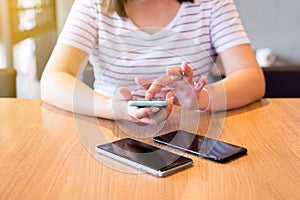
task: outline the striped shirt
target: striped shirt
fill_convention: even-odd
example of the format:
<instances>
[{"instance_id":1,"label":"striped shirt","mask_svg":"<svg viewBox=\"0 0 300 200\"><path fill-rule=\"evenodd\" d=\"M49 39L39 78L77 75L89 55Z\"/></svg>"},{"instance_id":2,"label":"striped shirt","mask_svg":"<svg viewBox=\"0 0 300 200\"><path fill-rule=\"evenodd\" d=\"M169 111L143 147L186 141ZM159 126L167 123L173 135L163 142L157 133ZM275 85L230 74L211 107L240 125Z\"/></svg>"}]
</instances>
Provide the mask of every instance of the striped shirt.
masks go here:
<instances>
[{"instance_id":1,"label":"striped shirt","mask_svg":"<svg viewBox=\"0 0 300 200\"><path fill-rule=\"evenodd\" d=\"M208 74L215 60L218 53L228 48L241 44L250 43L242 25L238 14L235 5L232 0L195 0L195 3L186 2L182 3L176 15L168 25L153 34L149 34L138 28L128 19L121 18L115 13L108 15L103 13L99 0L75 0L74 4L62 32L57 42L73 46L90 54L89 62L93 65L95 78L94 87L95 91L107 96L112 97L116 88L123 87L128 87L132 89L137 86L134 82L135 76L141 76L153 79L158 78L166 73L166 68L170 66L179 66L183 61L187 61L193 69L194 75L194 79L197 80L199 76Z\"/></svg>"}]
</instances>

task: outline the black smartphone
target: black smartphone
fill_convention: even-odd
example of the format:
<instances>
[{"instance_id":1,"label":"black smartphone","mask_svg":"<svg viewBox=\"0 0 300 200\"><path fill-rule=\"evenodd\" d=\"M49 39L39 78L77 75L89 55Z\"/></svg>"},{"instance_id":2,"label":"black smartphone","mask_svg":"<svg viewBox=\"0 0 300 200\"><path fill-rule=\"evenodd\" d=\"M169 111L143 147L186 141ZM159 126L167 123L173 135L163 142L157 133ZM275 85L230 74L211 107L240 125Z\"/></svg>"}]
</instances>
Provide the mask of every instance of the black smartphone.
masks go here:
<instances>
[{"instance_id":1,"label":"black smartphone","mask_svg":"<svg viewBox=\"0 0 300 200\"><path fill-rule=\"evenodd\" d=\"M207 137L202 136L188 132L180 130L177 131L172 132L159 136L152 138L156 142L176 148L202 157L208 159L221 163L225 163L248 153L246 148L231 144L214 139Z\"/></svg>"},{"instance_id":2,"label":"black smartphone","mask_svg":"<svg viewBox=\"0 0 300 200\"><path fill-rule=\"evenodd\" d=\"M100 145L96 147L96 152L119 161L129 165L143 171L159 177L164 177L169 175L180 171L193 165L193 160L190 158L182 156L160 148L154 146L134 139L129 138L125 138L112 142Z\"/></svg>"}]
</instances>

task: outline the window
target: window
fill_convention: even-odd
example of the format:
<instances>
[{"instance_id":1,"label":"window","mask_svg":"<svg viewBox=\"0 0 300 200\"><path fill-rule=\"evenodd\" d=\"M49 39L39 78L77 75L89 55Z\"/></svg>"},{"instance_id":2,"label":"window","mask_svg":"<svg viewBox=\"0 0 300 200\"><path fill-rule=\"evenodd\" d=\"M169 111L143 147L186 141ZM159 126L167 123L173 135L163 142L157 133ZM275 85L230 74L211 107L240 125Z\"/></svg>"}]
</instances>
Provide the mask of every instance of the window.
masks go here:
<instances>
[{"instance_id":1,"label":"window","mask_svg":"<svg viewBox=\"0 0 300 200\"><path fill-rule=\"evenodd\" d=\"M55 7L55 0L10 0L11 19L12 27L11 29L12 41L13 44L21 41L29 37L33 37L44 32L53 30L56 26Z\"/></svg>"},{"instance_id":2,"label":"window","mask_svg":"<svg viewBox=\"0 0 300 200\"><path fill-rule=\"evenodd\" d=\"M56 21L55 0L2 0L0 3L0 46L1 58L0 65L4 67L14 67L17 71L17 97L24 98L34 98L39 96L39 80L43 70L53 49L56 42L57 33L56 30Z\"/></svg>"}]
</instances>

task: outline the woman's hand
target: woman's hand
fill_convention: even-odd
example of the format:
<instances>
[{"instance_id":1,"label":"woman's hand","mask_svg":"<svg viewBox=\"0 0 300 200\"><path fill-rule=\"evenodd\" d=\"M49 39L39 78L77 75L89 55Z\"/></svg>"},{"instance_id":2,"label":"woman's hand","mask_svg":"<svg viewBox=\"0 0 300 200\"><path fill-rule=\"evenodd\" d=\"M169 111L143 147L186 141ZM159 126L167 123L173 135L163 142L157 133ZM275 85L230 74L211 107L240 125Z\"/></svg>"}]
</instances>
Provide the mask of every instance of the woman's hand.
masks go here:
<instances>
[{"instance_id":1,"label":"woman's hand","mask_svg":"<svg viewBox=\"0 0 300 200\"><path fill-rule=\"evenodd\" d=\"M207 78L205 76L201 76L197 82L193 82L193 72L191 67L185 62L183 62L181 67L175 66L167 69L167 74L153 81L153 82L144 78L140 78L136 79L137 83L147 89L145 95L146 99L151 99L157 96L163 96L167 91L171 91L176 94L176 98L173 104L179 105L187 109L196 110L200 109L199 104L200 93L202 89L203 89L207 82Z\"/></svg>"},{"instance_id":2,"label":"woman's hand","mask_svg":"<svg viewBox=\"0 0 300 200\"><path fill-rule=\"evenodd\" d=\"M165 107L142 107L130 106L128 105L128 101L132 100L133 98L131 91L127 88L121 88L117 94L115 96L112 101L113 103L113 112L115 120L126 120L131 121L136 123L149 124L159 124L167 119L171 112L173 104L174 98L174 94L172 93L168 93L165 97L168 103L169 104Z\"/></svg>"}]
</instances>

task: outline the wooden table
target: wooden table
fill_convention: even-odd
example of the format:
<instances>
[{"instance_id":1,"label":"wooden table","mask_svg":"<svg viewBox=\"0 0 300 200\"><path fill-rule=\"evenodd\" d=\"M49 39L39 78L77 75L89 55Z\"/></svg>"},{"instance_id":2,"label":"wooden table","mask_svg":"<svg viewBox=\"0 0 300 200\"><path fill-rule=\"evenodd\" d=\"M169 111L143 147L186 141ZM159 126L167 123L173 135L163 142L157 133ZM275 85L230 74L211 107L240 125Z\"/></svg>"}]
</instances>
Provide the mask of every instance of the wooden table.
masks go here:
<instances>
[{"instance_id":1,"label":"wooden table","mask_svg":"<svg viewBox=\"0 0 300 200\"><path fill-rule=\"evenodd\" d=\"M300 193L300 105L300 99L265 99L243 108L227 112L220 140L248 147L248 155L227 164L221 164L189 155L196 162L193 167L165 178L159 178L143 173L130 173L117 170L97 160L88 145L96 144L100 137L117 138L121 131L115 122L81 116L74 117L73 114L45 104L38 100L0 99L0 106L0 199L85 199L117 199L185 199L256 199L300 199ZM83 134L78 134L81 128L85 129L86 133L90 133L88 141ZM104 135L99 136L94 130L100 130ZM90 140L91 144L87 144Z\"/></svg>"}]
</instances>

